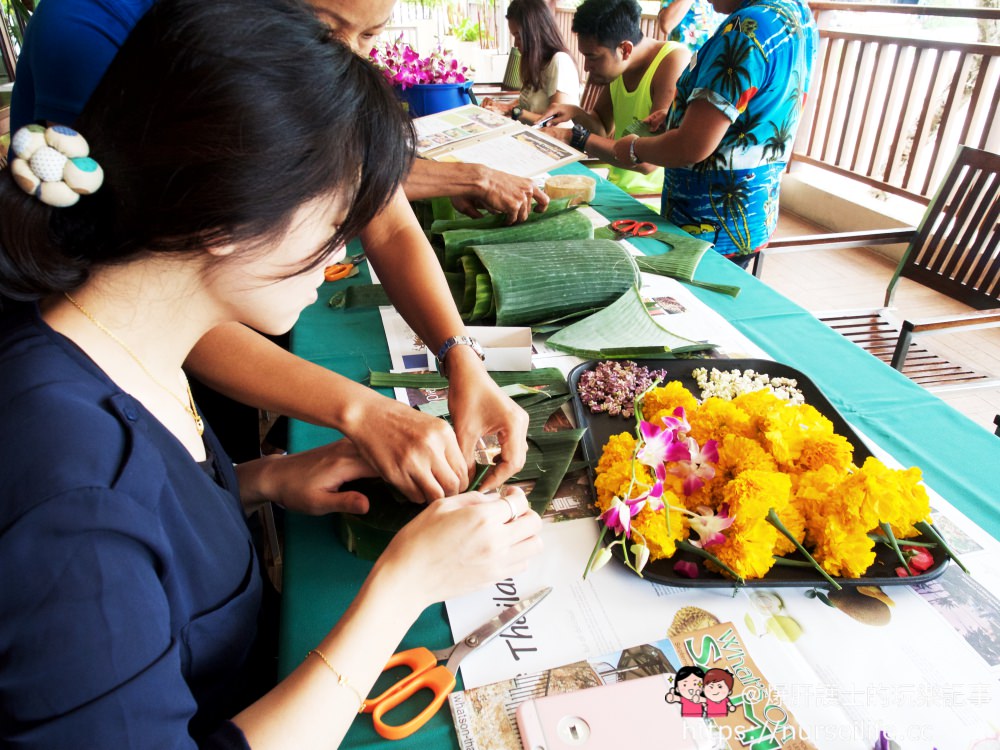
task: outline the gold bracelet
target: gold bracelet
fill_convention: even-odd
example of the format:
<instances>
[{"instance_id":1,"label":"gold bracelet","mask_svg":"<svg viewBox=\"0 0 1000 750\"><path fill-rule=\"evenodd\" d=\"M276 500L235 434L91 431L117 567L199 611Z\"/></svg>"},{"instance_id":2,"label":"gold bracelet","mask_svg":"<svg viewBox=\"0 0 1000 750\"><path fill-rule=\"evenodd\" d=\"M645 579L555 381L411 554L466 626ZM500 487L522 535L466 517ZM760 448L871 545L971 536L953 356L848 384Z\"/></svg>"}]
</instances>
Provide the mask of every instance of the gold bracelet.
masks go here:
<instances>
[{"instance_id":1,"label":"gold bracelet","mask_svg":"<svg viewBox=\"0 0 1000 750\"><path fill-rule=\"evenodd\" d=\"M336 670L324 654L318 649L313 649L306 653L306 658L313 654L319 657L330 670L336 676L338 685L349 689L357 696L359 703L358 714L363 713L365 706L365 701L358 690L354 687L346 677Z\"/></svg>"}]
</instances>

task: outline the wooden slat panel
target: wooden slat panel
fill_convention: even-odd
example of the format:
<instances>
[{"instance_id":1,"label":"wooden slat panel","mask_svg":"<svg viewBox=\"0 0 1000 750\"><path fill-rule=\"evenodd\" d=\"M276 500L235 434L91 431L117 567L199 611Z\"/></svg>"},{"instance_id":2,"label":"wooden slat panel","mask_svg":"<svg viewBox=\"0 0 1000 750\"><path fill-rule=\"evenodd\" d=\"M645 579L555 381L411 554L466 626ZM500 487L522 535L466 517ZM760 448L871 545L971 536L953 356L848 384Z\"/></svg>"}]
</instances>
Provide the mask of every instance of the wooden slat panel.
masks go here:
<instances>
[{"instance_id":1,"label":"wooden slat panel","mask_svg":"<svg viewBox=\"0 0 1000 750\"><path fill-rule=\"evenodd\" d=\"M960 53L952 78L939 125L938 133L945 133L951 116L957 90L962 84L961 77L968 59L968 54ZM935 170L934 167L938 162L943 139L937 138L934 142L930 159L930 166L927 171L921 192L927 194L931 188L931 181Z\"/></svg>"},{"instance_id":2,"label":"wooden slat panel","mask_svg":"<svg viewBox=\"0 0 1000 750\"><path fill-rule=\"evenodd\" d=\"M919 152L922 145L922 137L931 107L932 96L935 92L935 85L939 75L944 51L938 51L934 57L934 61L930 78L930 85L927 86L922 107L918 117L915 133L907 159L906 168L902 180L901 186L905 189L909 188L913 169L919 158ZM917 72L915 67L914 74Z\"/></svg>"}]
</instances>

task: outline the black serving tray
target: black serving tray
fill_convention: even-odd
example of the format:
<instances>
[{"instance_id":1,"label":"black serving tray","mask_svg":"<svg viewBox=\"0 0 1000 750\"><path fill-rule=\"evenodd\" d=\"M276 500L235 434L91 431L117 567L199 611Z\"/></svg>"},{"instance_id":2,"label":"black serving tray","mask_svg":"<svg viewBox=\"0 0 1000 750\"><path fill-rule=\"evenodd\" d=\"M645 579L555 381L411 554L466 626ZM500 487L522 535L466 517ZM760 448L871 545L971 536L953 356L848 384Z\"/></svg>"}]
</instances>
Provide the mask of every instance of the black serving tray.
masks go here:
<instances>
[{"instance_id":1,"label":"black serving tray","mask_svg":"<svg viewBox=\"0 0 1000 750\"><path fill-rule=\"evenodd\" d=\"M763 359L705 359L651 360L635 359L637 365L667 372L666 381L678 380L698 398L700 391L691 373L698 368L729 370L751 370L774 377L794 378L806 402L832 421L835 432L847 438L854 448L854 462L860 466L872 453L815 384L801 372L787 365ZM582 402L576 388L582 373L595 369L600 360L590 360L576 367L568 374L568 383L573 396L572 407L578 426L588 428L581 442L585 458L594 467L599 459L604 445L612 435L625 431L634 431L635 419L592 412ZM650 562L643 570L644 578L676 587L709 588L734 586L733 579L708 570L702 565L703 559L689 552L679 551L673 557ZM875 560L864 576L857 578L834 578L841 586L850 587L869 585L908 585L926 582L941 575L949 563L949 557L941 546L929 548L935 563L924 572L906 577L898 577L894 571L900 564L893 550L885 545L877 543ZM829 582L814 569L776 565L763 578L745 581L747 587L830 587ZM692 579L674 573L673 566L679 559L699 563L699 577ZM623 554L621 544L613 548L613 555L621 561ZM805 561L800 553L785 555L788 559ZM935 542L932 538L922 534L914 541ZM595 472L591 467L590 476L593 482Z\"/></svg>"}]
</instances>

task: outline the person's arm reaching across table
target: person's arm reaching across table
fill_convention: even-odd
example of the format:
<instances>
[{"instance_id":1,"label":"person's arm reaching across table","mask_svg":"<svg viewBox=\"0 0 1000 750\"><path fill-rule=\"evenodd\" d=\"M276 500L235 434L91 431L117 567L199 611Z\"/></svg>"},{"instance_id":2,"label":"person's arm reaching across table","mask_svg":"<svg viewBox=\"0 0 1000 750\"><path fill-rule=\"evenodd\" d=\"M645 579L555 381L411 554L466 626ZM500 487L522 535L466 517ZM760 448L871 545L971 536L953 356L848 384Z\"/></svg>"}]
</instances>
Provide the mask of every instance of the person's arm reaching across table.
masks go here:
<instances>
[{"instance_id":1,"label":"person's arm reaching across table","mask_svg":"<svg viewBox=\"0 0 1000 750\"><path fill-rule=\"evenodd\" d=\"M361 237L371 263L398 310L430 349L435 353L448 338L465 334L465 328L456 308L436 257L401 193L397 193L378 221L371 223ZM470 347L461 345L450 348L444 363L449 382L449 406L461 454L468 466L472 466L472 455L478 438L488 434L498 434L502 450L497 466L482 485L485 490L498 486L523 466L527 451L526 434L528 421L526 413L505 395L487 373L481 360Z\"/></svg>"},{"instance_id":2,"label":"person's arm reaching across table","mask_svg":"<svg viewBox=\"0 0 1000 750\"><path fill-rule=\"evenodd\" d=\"M662 134L643 138L634 135L618 140L614 145L614 153L617 159L629 159L630 149L642 161L668 167L683 167L703 161L717 149L731 124L727 115L706 100L697 100L690 104L679 126Z\"/></svg>"},{"instance_id":3,"label":"person's arm reaching across table","mask_svg":"<svg viewBox=\"0 0 1000 750\"><path fill-rule=\"evenodd\" d=\"M478 164L442 163L424 159L416 159L404 184L404 189L407 199L412 200L436 197L450 197L457 210L474 218L480 217L479 209L505 214L508 224L525 221L531 211L534 203L535 210L542 211L548 204L548 197L532 180L496 170Z\"/></svg>"}]
</instances>

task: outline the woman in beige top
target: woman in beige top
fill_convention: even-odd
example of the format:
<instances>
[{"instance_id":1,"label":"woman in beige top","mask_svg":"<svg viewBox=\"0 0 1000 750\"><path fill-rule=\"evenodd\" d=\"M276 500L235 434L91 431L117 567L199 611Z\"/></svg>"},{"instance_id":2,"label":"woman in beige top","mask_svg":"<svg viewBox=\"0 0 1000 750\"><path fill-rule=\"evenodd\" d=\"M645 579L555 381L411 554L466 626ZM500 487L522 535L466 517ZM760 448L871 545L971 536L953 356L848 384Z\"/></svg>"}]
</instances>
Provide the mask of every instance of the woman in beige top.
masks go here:
<instances>
[{"instance_id":1,"label":"woman in beige top","mask_svg":"<svg viewBox=\"0 0 1000 750\"><path fill-rule=\"evenodd\" d=\"M533 124L551 104L560 103L579 104L580 80L577 68L562 40L553 13L546 0L511 0L506 16L514 45L521 54L520 73L522 85L518 102L502 102L487 98L483 100L483 107L508 115L524 123Z\"/></svg>"}]
</instances>

